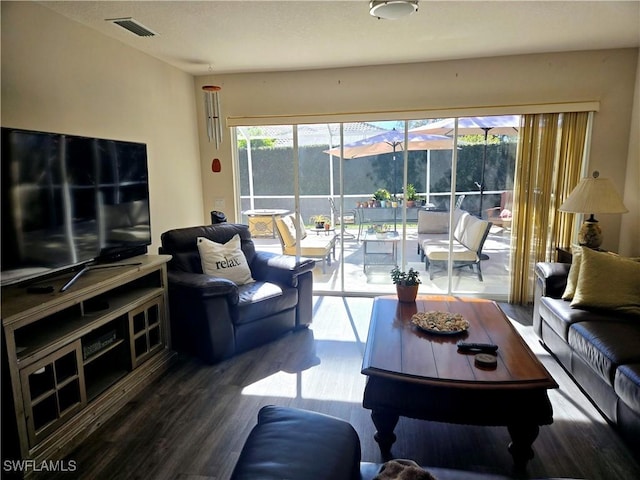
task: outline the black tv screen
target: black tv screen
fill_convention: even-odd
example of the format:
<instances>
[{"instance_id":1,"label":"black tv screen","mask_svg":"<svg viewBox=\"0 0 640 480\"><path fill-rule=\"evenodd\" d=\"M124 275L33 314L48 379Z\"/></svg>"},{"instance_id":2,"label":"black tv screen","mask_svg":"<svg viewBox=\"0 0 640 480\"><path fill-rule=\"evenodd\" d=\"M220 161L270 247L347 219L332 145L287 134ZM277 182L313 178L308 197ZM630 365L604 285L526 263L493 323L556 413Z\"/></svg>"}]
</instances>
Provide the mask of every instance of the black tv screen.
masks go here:
<instances>
[{"instance_id":1,"label":"black tv screen","mask_svg":"<svg viewBox=\"0 0 640 480\"><path fill-rule=\"evenodd\" d=\"M62 269L95 261L107 261L144 251L151 242L147 157L146 144L24 130L2 127L1 203L2 219L1 284L14 283Z\"/></svg>"}]
</instances>

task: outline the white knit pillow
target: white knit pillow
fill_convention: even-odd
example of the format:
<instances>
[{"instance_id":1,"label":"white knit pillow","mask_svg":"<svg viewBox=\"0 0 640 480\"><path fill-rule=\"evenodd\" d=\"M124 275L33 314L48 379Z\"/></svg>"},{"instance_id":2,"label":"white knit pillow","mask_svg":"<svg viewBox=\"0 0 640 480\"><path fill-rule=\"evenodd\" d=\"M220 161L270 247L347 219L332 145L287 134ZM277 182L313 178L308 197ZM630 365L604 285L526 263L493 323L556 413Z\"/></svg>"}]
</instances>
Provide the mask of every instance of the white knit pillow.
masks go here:
<instances>
[{"instance_id":1,"label":"white knit pillow","mask_svg":"<svg viewBox=\"0 0 640 480\"><path fill-rule=\"evenodd\" d=\"M201 260L202 269L204 273L210 275L227 279L239 285L242 285L256 281L251 277L251 272L244 254L241 249L241 241L239 235L237 234L224 244L220 244L203 237L197 237L197 244Z\"/></svg>"}]
</instances>

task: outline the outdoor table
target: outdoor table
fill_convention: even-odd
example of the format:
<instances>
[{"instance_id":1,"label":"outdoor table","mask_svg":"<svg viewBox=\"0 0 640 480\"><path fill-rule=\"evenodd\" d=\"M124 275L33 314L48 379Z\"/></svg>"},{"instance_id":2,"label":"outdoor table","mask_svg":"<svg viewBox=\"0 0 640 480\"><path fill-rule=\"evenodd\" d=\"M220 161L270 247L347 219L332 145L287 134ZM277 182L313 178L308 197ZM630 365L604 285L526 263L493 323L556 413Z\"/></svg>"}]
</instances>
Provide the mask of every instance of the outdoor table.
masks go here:
<instances>
[{"instance_id":1,"label":"outdoor table","mask_svg":"<svg viewBox=\"0 0 640 480\"><path fill-rule=\"evenodd\" d=\"M360 212L365 223L380 223L382 222L394 224L394 229L396 229L398 220L402 218L402 212L403 206L401 205L395 207L358 207L358 211ZM431 204L424 206L407 207L407 221L417 221L418 215L417 211L433 208L435 207Z\"/></svg>"},{"instance_id":2,"label":"outdoor table","mask_svg":"<svg viewBox=\"0 0 640 480\"><path fill-rule=\"evenodd\" d=\"M324 227L326 228L311 228L310 230L316 233L316 235L321 235L319 234L324 233L326 237L327 236L331 235L335 235L335 228L333 227L328 228Z\"/></svg>"},{"instance_id":3,"label":"outdoor table","mask_svg":"<svg viewBox=\"0 0 640 480\"><path fill-rule=\"evenodd\" d=\"M268 237L275 238L276 226L276 219L288 214L291 211L284 209L253 209L244 211L243 214L249 217L248 221L250 232L253 237Z\"/></svg>"},{"instance_id":4,"label":"outdoor table","mask_svg":"<svg viewBox=\"0 0 640 480\"><path fill-rule=\"evenodd\" d=\"M398 244L401 238L397 232L388 232L382 235L374 233L366 232L363 241L363 271L367 273L367 266L378 265L397 265L397 260ZM372 244L374 244L382 246L382 251L379 250L371 251ZM390 245L391 250L385 250Z\"/></svg>"}]
</instances>

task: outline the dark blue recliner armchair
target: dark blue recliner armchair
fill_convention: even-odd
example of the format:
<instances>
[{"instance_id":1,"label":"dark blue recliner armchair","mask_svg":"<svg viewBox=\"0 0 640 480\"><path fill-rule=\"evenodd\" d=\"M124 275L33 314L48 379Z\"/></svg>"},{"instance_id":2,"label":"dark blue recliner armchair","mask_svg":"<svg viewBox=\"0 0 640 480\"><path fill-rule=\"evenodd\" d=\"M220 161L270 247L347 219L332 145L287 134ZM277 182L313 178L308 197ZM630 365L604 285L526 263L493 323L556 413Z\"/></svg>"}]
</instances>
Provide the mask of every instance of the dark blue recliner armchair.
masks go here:
<instances>
[{"instance_id":1,"label":"dark blue recliner armchair","mask_svg":"<svg viewBox=\"0 0 640 480\"><path fill-rule=\"evenodd\" d=\"M168 265L168 282L171 335L173 348L193 355L208 363L214 363L273 340L290 331L306 327L312 322L312 300L314 260L304 259L297 261L294 257L256 250L247 225L224 223L170 230L162 234L160 253L173 255ZM229 280L204 274L196 241L197 237L204 237L218 243L226 243L236 234L240 235L241 247L256 282L239 286Z\"/></svg>"}]
</instances>

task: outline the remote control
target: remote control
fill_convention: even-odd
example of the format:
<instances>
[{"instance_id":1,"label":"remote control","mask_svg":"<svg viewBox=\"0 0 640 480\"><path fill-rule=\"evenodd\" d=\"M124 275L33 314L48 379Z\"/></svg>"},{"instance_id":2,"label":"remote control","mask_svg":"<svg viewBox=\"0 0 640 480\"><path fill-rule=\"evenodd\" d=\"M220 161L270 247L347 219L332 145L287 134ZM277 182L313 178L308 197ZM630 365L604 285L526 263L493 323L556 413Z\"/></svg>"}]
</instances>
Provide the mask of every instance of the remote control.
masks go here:
<instances>
[{"instance_id":1,"label":"remote control","mask_svg":"<svg viewBox=\"0 0 640 480\"><path fill-rule=\"evenodd\" d=\"M484 343L473 343L460 341L456 344L459 350L464 352L485 353L494 353L498 350L498 346L494 344Z\"/></svg>"}]
</instances>

